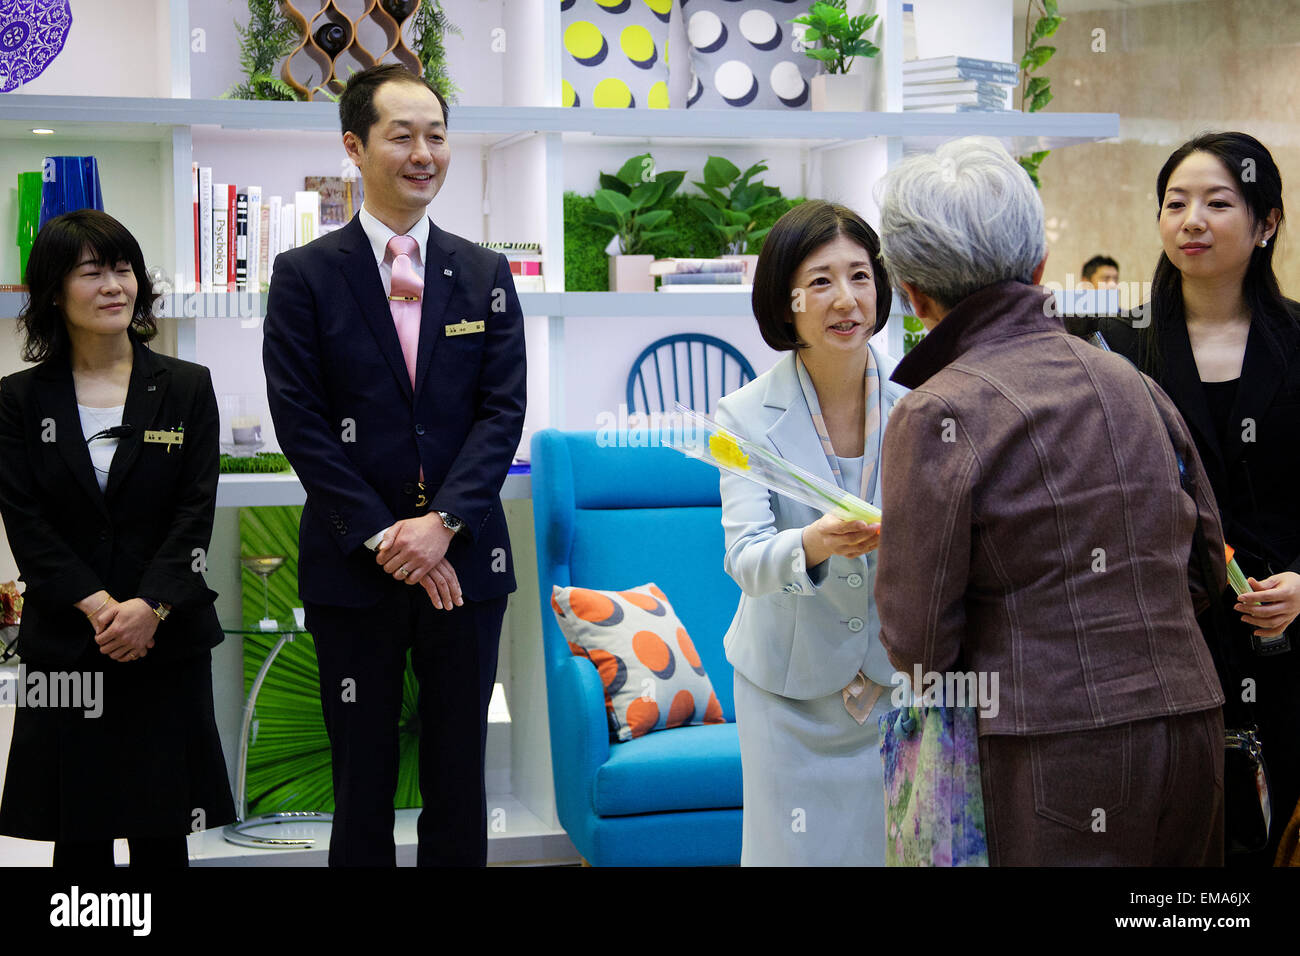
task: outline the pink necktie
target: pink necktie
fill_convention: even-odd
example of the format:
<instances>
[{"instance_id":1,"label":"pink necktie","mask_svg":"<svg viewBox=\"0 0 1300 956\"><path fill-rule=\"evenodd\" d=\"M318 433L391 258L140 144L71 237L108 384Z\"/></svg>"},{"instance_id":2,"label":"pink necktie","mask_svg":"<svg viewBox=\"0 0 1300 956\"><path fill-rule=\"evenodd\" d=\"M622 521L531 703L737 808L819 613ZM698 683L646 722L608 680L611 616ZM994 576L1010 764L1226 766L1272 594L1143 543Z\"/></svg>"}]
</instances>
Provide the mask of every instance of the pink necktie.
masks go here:
<instances>
[{"instance_id":1,"label":"pink necktie","mask_svg":"<svg viewBox=\"0 0 1300 956\"><path fill-rule=\"evenodd\" d=\"M423 283L413 266L411 257L418 252L418 242L409 235L396 235L387 242L387 250L392 259L392 272L390 294L390 308L412 386L414 387L421 317L421 302Z\"/></svg>"}]
</instances>

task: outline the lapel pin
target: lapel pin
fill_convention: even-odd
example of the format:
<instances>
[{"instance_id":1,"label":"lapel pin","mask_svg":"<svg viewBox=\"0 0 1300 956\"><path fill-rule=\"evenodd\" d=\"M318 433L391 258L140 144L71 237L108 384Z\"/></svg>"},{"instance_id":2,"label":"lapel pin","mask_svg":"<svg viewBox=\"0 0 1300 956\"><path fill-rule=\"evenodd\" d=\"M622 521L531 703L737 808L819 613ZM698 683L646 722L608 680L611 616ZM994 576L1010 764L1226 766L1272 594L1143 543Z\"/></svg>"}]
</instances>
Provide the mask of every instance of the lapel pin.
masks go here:
<instances>
[{"instance_id":1,"label":"lapel pin","mask_svg":"<svg viewBox=\"0 0 1300 956\"><path fill-rule=\"evenodd\" d=\"M450 269L444 269L443 272L444 275L449 277L453 275L453 271Z\"/></svg>"},{"instance_id":2,"label":"lapel pin","mask_svg":"<svg viewBox=\"0 0 1300 956\"><path fill-rule=\"evenodd\" d=\"M152 392L156 390L156 385L151 385L147 386L147 392Z\"/></svg>"}]
</instances>

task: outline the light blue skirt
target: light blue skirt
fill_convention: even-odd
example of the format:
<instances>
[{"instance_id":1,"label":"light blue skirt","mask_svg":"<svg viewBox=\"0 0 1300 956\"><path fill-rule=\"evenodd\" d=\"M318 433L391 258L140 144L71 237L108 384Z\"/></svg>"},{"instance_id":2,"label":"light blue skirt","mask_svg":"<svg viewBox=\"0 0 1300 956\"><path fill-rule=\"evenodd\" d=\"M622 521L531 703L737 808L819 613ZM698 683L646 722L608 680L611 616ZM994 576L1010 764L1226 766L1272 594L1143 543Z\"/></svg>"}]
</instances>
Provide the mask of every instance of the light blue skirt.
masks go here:
<instances>
[{"instance_id":1,"label":"light blue skirt","mask_svg":"<svg viewBox=\"0 0 1300 956\"><path fill-rule=\"evenodd\" d=\"M890 688L885 688L865 724L859 725L846 710L840 693L807 701L776 696L753 684L737 671L734 675L735 711L743 768L743 866L884 866L886 826L882 761L879 752L878 719L891 709Z\"/></svg>"}]
</instances>

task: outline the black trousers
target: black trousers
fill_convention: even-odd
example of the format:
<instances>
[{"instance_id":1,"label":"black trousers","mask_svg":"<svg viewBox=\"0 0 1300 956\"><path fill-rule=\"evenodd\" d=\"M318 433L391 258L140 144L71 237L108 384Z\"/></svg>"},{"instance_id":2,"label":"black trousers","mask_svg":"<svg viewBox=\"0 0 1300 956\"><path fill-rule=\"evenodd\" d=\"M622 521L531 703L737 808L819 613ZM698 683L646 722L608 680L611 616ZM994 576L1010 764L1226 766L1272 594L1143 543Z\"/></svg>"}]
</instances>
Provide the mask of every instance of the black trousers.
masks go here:
<instances>
[{"instance_id":1,"label":"black trousers","mask_svg":"<svg viewBox=\"0 0 1300 956\"><path fill-rule=\"evenodd\" d=\"M409 649L419 689L417 713L420 725L419 778L423 807L418 819L417 865L485 866L487 855L486 804L484 772L488 706L495 681L500 629L508 598L466 603L449 611L436 609L421 586L394 583L391 597L375 607L358 609L306 604L306 627L314 637L319 665L322 707L332 752L335 807L329 854L330 866L395 866L394 803L399 768L399 727L406 657Z\"/></svg>"}]
</instances>

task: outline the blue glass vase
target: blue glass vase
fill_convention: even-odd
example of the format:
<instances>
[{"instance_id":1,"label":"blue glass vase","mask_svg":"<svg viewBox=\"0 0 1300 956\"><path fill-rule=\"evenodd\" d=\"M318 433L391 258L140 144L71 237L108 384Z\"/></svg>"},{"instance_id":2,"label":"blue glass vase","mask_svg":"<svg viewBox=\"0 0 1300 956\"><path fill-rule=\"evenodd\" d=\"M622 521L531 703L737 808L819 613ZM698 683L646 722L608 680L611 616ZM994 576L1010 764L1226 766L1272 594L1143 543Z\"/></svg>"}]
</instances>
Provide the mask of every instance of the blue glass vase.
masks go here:
<instances>
[{"instance_id":1,"label":"blue glass vase","mask_svg":"<svg viewBox=\"0 0 1300 956\"><path fill-rule=\"evenodd\" d=\"M40 223L42 227L51 219L68 212L88 208L103 211L104 207L96 158L92 156L49 156L44 159Z\"/></svg>"}]
</instances>

